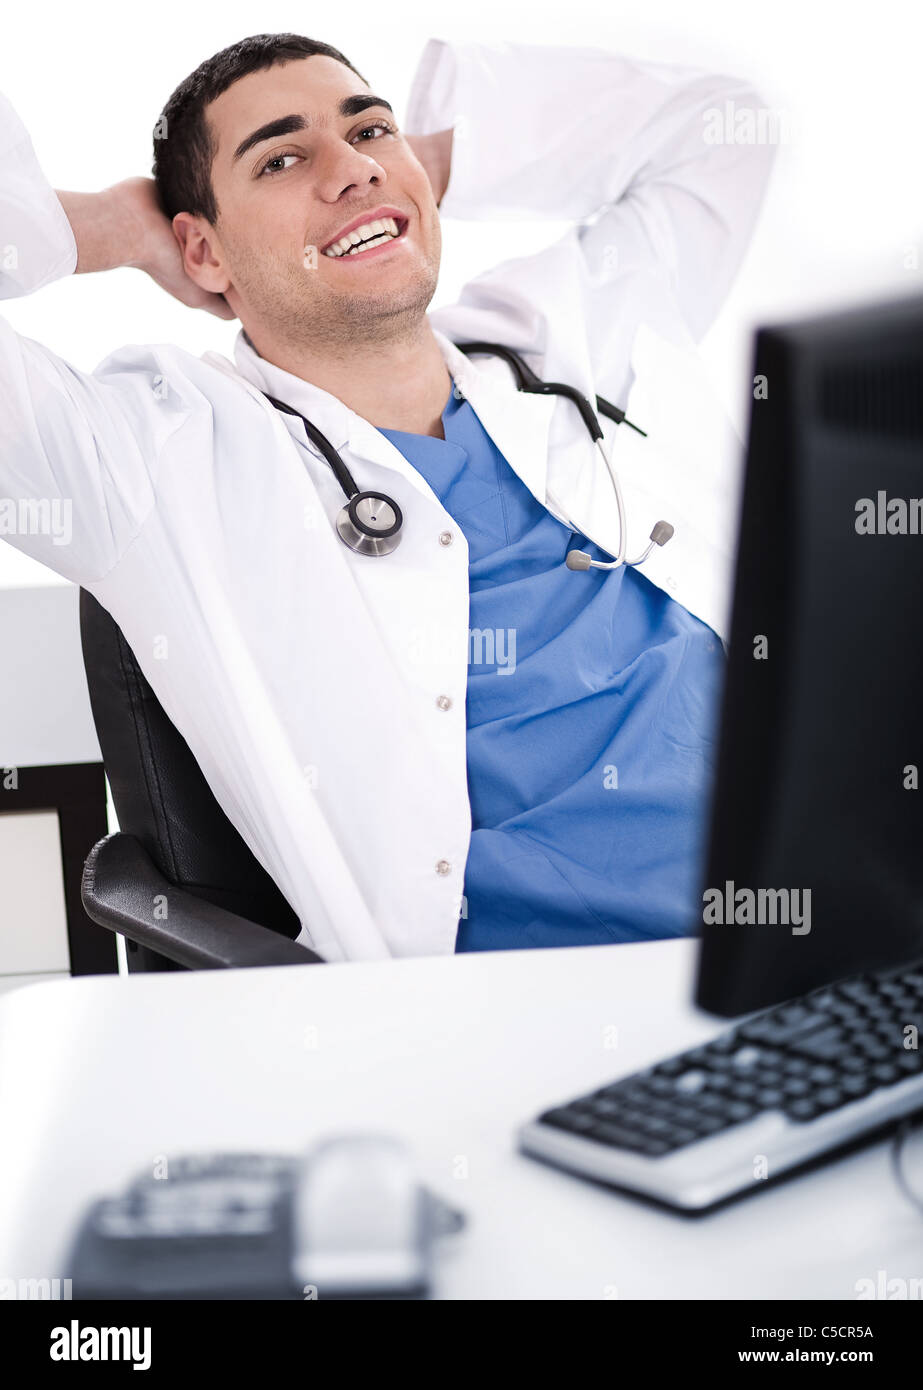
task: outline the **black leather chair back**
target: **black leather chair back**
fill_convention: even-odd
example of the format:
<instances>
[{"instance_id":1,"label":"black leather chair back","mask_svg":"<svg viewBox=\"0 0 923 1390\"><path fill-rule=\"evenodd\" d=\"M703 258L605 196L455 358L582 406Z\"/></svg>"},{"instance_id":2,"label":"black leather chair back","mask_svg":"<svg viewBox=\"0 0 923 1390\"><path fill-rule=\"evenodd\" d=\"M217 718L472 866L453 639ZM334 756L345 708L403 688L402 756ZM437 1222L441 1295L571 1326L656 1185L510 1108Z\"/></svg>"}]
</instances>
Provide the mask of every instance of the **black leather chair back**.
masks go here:
<instances>
[{"instance_id":1,"label":"black leather chair back","mask_svg":"<svg viewBox=\"0 0 923 1390\"><path fill-rule=\"evenodd\" d=\"M136 836L168 882L293 940L300 933L299 919L270 876L266 873L218 804L188 746L164 712L115 620L88 591L80 590L81 641L93 716L121 832ZM181 968L145 947L128 942L130 970Z\"/></svg>"}]
</instances>

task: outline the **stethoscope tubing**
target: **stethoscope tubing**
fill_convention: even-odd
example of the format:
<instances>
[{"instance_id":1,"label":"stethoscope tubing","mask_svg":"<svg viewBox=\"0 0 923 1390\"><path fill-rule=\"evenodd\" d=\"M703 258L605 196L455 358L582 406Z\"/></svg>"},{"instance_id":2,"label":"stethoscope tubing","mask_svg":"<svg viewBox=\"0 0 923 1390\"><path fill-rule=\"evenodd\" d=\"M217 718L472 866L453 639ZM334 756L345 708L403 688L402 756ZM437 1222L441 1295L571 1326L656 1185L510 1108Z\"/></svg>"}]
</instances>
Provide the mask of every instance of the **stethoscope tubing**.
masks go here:
<instances>
[{"instance_id":1,"label":"stethoscope tubing","mask_svg":"<svg viewBox=\"0 0 923 1390\"><path fill-rule=\"evenodd\" d=\"M388 496L374 492L361 492L352 474L338 452L322 432L297 410L267 393L263 393L274 407L301 420L308 437L330 466L346 498L346 504L337 518L337 532L348 547L363 555L391 554L400 542L403 517L399 505ZM501 344L475 341L455 345L467 356L480 353L499 356L509 364L516 378L518 389L529 393L560 396L570 400L578 410L590 436L602 455L614 490L620 524L620 538L617 556L612 563L592 561L581 552L569 552L568 559L569 568L614 568L641 563L650 552L652 543L664 544L652 535L651 544L636 561L625 560L627 533L624 504L617 474L604 447L604 436L597 412L619 424L624 423L646 438L646 432L627 419L623 410L596 394L596 411L586 396L566 383L542 381L515 351ZM389 508L392 520L378 524L379 513L386 519Z\"/></svg>"}]
</instances>

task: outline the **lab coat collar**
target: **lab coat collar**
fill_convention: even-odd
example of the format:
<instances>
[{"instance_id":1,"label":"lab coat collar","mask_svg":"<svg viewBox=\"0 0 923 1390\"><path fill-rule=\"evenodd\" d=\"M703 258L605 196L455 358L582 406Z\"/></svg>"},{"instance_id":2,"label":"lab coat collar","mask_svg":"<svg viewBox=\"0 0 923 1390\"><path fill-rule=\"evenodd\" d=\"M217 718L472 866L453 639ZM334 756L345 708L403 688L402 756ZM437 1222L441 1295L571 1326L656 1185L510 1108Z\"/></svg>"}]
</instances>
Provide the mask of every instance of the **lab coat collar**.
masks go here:
<instances>
[{"instance_id":1,"label":"lab coat collar","mask_svg":"<svg viewBox=\"0 0 923 1390\"><path fill-rule=\"evenodd\" d=\"M247 336L245 330L241 329L234 344L234 355L238 370L249 382L263 392L280 400L302 414L320 429L339 452L347 447L351 431L349 418L353 413L340 401L330 393L262 358Z\"/></svg>"},{"instance_id":2,"label":"lab coat collar","mask_svg":"<svg viewBox=\"0 0 923 1390\"><path fill-rule=\"evenodd\" d=\"M557 402L555 397L522 392L517 388L510 367L499 358L479 356L471 360L444 334L434 328L433 332L457 387L468 402L502 455L540 503L545 504L548 445L551 418Z\"/></svg>"},{"instance_id":3,"label":"lab coat collar","mask_svg":"<svg viewBox=\"0 0 923 1390\"><path fill-rule=\"evenodd\" d=\"M549 427L556 398L518 392L509 367L498 358L467 358L444 333L434 328L433 333L452 378L507 461L537 499L544 504ZM430 490L421 476L381 432L329 392L278 367L260 357L241 328L235 343L234 353L238 372L252 385L298 410L325 434L337 451L349 450L350 455L392 467L426 493Z\"/></svg>"}]
</instances>

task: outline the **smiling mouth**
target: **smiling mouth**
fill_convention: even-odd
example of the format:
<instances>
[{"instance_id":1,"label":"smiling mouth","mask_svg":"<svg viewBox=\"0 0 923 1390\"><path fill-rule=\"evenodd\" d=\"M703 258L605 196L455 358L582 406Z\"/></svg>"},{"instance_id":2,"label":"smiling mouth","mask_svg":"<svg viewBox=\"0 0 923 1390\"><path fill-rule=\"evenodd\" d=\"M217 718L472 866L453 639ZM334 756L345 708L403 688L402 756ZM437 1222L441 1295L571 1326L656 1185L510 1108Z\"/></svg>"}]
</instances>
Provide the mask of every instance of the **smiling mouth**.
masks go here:
<instances>
[{"instance_id":1,"label":"smiling mouth","mask_svg":"<svg viewBox=\"0 0 923 1390\"><path fill-rule=\"evenodd\" d=\"M380 219L376 219L362 225L325 248L321 254L332 259L353 258L365 252L401 238L405 233L409 224L409 219L386 217Z\"/></svg>"}]
</instances>

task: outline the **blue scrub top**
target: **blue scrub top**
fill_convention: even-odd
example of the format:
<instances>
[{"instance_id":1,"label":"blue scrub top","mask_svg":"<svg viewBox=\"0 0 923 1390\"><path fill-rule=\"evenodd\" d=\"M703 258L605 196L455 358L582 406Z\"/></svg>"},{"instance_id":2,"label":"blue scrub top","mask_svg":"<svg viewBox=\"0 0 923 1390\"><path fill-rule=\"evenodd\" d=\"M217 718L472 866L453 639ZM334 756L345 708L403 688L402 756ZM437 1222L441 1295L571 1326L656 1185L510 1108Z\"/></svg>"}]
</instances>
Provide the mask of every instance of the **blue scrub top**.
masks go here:
<instances>
[{"instance_id":1,"label":"blue scrub top","mask_svg":"<svg viewBox=\"0 0 923 1390\"><path fill-rule=\"evenodd\" d=\"M701 857L704 851L724 660L723 647L714 632L632 568L572 573L565 565L566 551L575 545L599 560L612 558L553 517L529 492L492 441L473 409L453 388L442 415L445 439L394 430L381 430L423 477L468 538L470 590L467 716L467 766L472 828L456 950L463 951L626 942L692 934L701 920Z\"/></svg>"}]
</instances>

